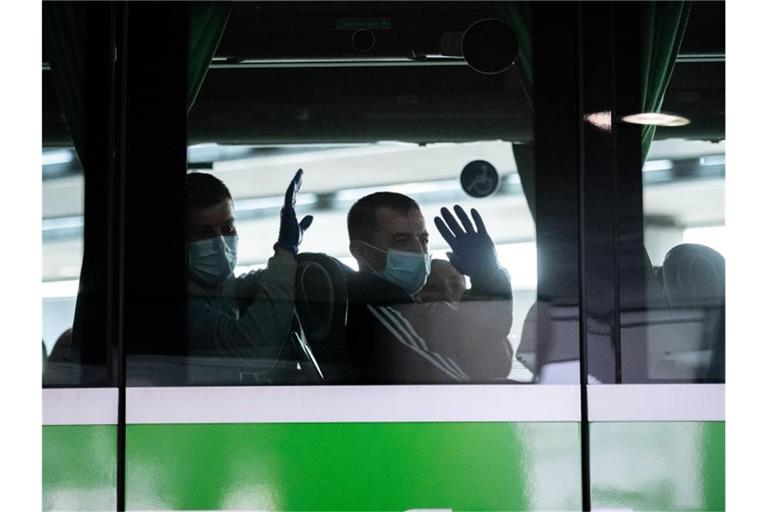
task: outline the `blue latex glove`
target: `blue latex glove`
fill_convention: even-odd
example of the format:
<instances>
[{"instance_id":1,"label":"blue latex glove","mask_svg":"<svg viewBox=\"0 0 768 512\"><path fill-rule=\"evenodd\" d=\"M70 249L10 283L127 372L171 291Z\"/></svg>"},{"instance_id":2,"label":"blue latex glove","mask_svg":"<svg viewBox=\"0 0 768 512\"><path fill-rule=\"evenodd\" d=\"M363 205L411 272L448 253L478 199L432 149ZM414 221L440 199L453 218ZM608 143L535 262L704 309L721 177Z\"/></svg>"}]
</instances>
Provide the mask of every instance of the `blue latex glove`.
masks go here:
<instances>
[{"instance_id":1,"label":"blue latex glove","mask_svg":"<svg viewBox=\"0 0 768 512\"><path fill-rule=\"evenodd\" d=\"M473 279L491 275L499 271L499 265L494 244L487 232L481 217L475 209L471 209L471 214L477 227L473 226L465 211L460 206L455 205L454 210L462 225L461 227L456 219L446 207L441 208L442 219L436 216L434 221L438 230L453 251L447 253L449 259L455 268L461 273L469 276Z\"/></svg>"},{"instance_id":2,"label":"blue latex glove","mask_svg":"<svg viewBox=\"0 0 768 512\"><path fill-rule=\"evenodd\" d=\"M277 243L274 245L274 249L281 248L290 252L295 256L298 252L298 247L302 240L304 231L306 231L313 221L313 216L307 215L298 223L295 211L296 196L300 189L302 181L303 170L299 169L287 189L285 196L284 204L281 210L279 234Z\"/></svg>"}]
</instances>

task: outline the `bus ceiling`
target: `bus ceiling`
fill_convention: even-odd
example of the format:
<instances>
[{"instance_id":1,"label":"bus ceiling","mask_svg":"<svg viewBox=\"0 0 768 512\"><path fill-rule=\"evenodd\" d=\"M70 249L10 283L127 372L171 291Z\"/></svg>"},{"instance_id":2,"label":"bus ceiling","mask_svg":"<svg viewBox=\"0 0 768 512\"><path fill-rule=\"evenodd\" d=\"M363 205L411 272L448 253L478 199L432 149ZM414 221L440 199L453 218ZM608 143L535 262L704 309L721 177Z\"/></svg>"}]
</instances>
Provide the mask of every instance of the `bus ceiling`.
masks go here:
<instances>
[{"instance_id":1,"label":"bus ceiling","mask_svg":"<svg viewBox=\"0 0 768 512\"><path fill-rule=\"evenodd\" d=\"M349 2L316 6L311 2L235 2L229 21L199 96L189 116L188 143L215 142L229 144L350 143L392 140L422 143L502 139L517 142L529 142L533 137L532 112L515 66L496 74L479 74L462 59L441 48L441 38L467 28L467 21L492 17L499 5L491 2L429 3ZM725 97L724 2L694 2L686 31L662 110L683 114L692 121L687 126L657 129L656 139L675 138L718 140L724 139ZM53 85L50 69L43 63L43 143L46 148L73 145ZM354 33L364 32L355 42Z\"/></svg>"}]
</instances>

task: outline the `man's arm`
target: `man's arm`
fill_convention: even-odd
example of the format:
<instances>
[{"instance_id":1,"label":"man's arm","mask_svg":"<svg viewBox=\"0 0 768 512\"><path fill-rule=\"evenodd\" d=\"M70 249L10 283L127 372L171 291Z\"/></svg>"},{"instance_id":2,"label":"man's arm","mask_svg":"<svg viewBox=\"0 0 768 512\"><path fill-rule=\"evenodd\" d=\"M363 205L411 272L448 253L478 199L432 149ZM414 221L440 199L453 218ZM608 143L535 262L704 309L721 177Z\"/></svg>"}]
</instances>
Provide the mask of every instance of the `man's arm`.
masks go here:
<instances>
[{"instance_id":1,"label":"man's arm","mask_svg":"<svg viewBox=\"0 0 768 512\"><path fill-rule=\"evenodd\" d=\"M446 207L441 209L442 218L435 217L435 225L453 251L447 254L455 268L472 279L472 289L458 305L443 303L425 304L428 313L420 316L429 319L424 328L433 343L441 345L441 349L452 356L473 379L506 378L512 366L512 350L507 338L512 322L512 291L508 274L498 263L494 245L478 212L471 210L474 225L461 207L457 205L454 210L461 226Z\"/></svg>"},{"instance_id":2,"label":"man's arm","mask_svg":"<svg viewBox=\"0 0 768 512\"><path fill-rule=\"evenodd\" d=\"M483 300L468 300L455 304L444 302L435 302L394 306L408 322L413 335L421 338L429 350L440 354L456 362L466 376L473 381L482 381L493 380L507 377L511 369L512 361L512 348L507 338L512 322L512 305L511 298L498 297L494 298L482 291Z\"/></svg>"},{"instance_id":3,"label":"man's arm","mask_svg":"<svg viewBox=\"0 0 768 512\"><path fill-rule=\"evenodd\" d=\"M235 280L236 298L247 298L248 306L240 312L240 317L230 315L211 304L206 298L191 298L189 309L189 330L194 346L206 346L213 347L217 353L244 359L262 359L273 360L277 358L288 337L293 320L296 261L291 254L278 249L270 260L265 270L250 273Z\"/></svg>"},{"instance_id":4,"label":"man's arm","mask_svg":"<svg viewBox=\"0 0 768 512\"><path fill-rule=\"evenodd\" d=\"M194 346L213 347L221 354L232 355L245 359L262 358L275 361L288 338L293 320L295 291L296 257L304 232L312 222L312 216L305 216L299 223L295 211L296 196L301 186L303 171L299 169L287 188L281 213L278 240L274 245L275 255L269 260L265 271L251 273L234 281L234 290L229 290L233 300L246 303L247 307L237 315L230 315L216 307L206 299L191 299L189 310L190 338Z\"/></svg>"}]
</instances>

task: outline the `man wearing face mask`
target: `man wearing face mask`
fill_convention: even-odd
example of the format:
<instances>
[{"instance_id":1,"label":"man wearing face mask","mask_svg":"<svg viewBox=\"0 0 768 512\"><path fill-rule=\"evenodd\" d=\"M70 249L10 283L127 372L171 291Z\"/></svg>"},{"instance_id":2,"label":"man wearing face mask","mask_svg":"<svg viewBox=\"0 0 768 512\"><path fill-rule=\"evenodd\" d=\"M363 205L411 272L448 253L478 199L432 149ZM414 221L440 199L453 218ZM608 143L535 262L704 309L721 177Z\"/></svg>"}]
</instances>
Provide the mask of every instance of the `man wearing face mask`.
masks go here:
<instances>
[{"instance_id":1,"label":"man wearing face mask","mask_svg":"<svg viewBox=\"0 0 768 512\"><path fill-rule=\"evenodd\" d=\"M238 238L233 215L233 203L231 195L225 184L210 174L192 173L187 175L188 219L187 245L188 263L188 335L191 354L245 360L256 372L269 370L273 366L285 344L293 321L296 256L303 233L312 222L312 216L306 216L298 223L295 212L295 199L301 185L302 170L298 170L288 187L281 213L278 239L274 246L274 254L269 260L265 269L237 276L233 274L237 261Z\"/></svg>"},{"instance_id":2,"label":"man wearing face mask","mask_svg":"<svg viewBox=\"0 0 768 512\"><path fill-rule=\"evenodd\" d=\"M512 350L506 338L512 324L512 293L508 276L498 263L493 242L487 233L479 214L472 209L473 224L460 206L454 208L461 225L446 207L441 210L442 218L434 219L438 230L451 247L450 261L459 272L471 278L472 288L456 303L441 301L421 303L418 295L426 283L431 264L428 248L429 237L421 211L414 200L402 194L382 192L366 196L353 205L348 214L350 249L361 270L348 278L349 305L346 340L353 367L350 380L366 383L440 383L493 382L506 377L511 369Z\"/></svg>"}]
</instances>

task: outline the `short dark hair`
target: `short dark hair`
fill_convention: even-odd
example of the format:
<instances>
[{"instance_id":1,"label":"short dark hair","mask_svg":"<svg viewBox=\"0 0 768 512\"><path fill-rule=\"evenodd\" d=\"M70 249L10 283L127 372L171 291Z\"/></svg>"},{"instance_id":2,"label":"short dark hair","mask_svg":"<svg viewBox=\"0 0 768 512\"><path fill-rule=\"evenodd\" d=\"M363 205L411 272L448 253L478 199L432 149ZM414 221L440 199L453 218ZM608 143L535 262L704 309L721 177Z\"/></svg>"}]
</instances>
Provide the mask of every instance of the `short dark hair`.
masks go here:
<instances>
[{"instance_id":1,"label":"short dark hair","mask_svg":"<svg viewBox=\"0 0 768 512\"><path fill-rule=\"evenodd\" d=\"M222 181L210 174L199 172L187 173L186 180L187 208L189 213L210 207L215 205L223 200L232 199L230 191Z\"/></svg>"},{"instance_id":2,"label":"short dark hair","mask_svg":"<svg viewBox=\"0 0 768 512\"><path fill-rule=\"evenodd\" d=\"M418 205L412 198L402 194L390 192L376 192L360 199L352 205L348 213L347 220L347 224L350 240L359 240L370 241L371 235L378 227L377 222L376 213L378 209L386 207L408 215L411 211L420 209Z\"/></svg>"}]
</instances>

